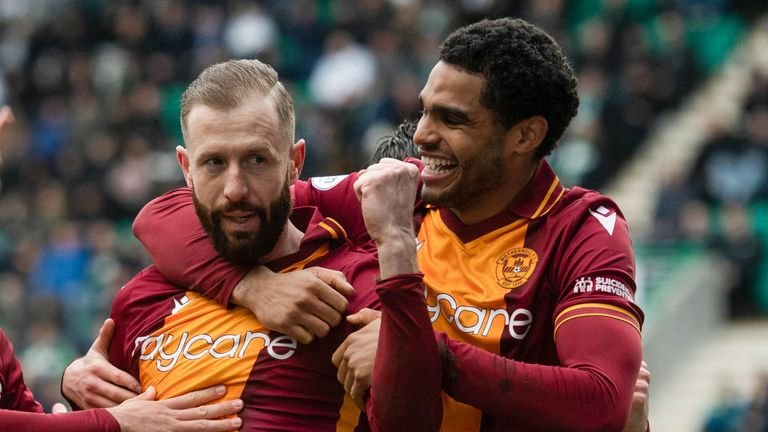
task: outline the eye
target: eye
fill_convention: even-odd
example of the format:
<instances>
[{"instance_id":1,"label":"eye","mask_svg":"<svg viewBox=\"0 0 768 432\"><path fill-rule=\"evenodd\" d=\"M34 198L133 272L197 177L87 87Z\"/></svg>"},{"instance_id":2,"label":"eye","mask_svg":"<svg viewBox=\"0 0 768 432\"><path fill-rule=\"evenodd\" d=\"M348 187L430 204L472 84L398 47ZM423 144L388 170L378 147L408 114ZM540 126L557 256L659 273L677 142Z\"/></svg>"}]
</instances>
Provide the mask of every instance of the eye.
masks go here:
<instances>
[{"instance_id":1,"label":"eye","mask_svg":"<svg viewBox=\"0 0 768 432\"><path fill-rule=\"evenodd\" d=\"M206 165L211 166L220 166L224 164L224 163L221 159L215 158L210 158L204 161L205 166Z\"/></svg>"},{"instance_id":2,"label":"eye","mask_svg":"<svg viewBox=\"0 0 768 432\"><path fill-rule=\"evenodd\" d=\"M259 156L253 156L249 158L249 163L256 165L264 163L267 160L263 157Z\"/></svg>"},{"instance_id":3,"label":"eye","mask_svg":"<svg viewBox=\"0 0 768 432\"><path fill-rule=\"evenodd\" d=\"M443 119L443 123L448 126L453 126L457 125L461 123L460 120L457 119L450 116L444 116Z\"/></svg>"}]
</instances>

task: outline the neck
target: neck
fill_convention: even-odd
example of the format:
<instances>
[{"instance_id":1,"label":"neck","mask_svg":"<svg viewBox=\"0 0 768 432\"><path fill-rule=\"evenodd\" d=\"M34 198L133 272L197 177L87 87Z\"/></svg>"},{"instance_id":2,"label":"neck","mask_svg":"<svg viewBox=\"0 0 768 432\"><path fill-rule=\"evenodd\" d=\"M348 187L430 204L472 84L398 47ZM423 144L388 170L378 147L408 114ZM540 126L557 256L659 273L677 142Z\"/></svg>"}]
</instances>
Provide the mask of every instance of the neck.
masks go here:
<instances>
[{"instance_id":1,"label":"neck","mask_svg":"<svg viewBox=\"0 0 768 432\"><path fill-rule=\"evenodd\" d=\"M289 219L274 248L267 254L262 257L260 261L261 263L265 263L287 256L296 252L300 249L301 240L303 239L304 233L300 230L299 230Z\"/></svg>"},{"instance_id":2,"label":"neck","mask_svg":"<svg viewBox=\"0 0 768 432\"><path fill-rule=\"evenodd\" d=\"M538 161L532 165L522 165L506 171L512 173L521 173L516 175L512 174L508 179L499 186L485 193L478 196L476 200L466 203L464 206L450 209L463 224L468 225L474 224L488 219L504 211L531 180L538 166Z\"/></svg>"}]
</instances>

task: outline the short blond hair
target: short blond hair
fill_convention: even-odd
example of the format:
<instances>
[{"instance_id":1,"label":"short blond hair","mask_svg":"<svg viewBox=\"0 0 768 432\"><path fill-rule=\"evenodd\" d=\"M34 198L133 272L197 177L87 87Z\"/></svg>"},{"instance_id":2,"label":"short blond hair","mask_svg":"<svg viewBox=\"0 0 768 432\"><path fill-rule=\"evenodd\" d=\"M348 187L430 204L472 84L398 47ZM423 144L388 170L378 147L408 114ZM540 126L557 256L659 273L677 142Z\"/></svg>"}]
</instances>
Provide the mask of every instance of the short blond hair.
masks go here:
<instances>
[{"instance_id":1,"label":"short blond hair","mask_svg":"<svg viewBox=\"0 0 768 432\"><path fill-rule=\"evenodd\" d=\"M204 105L217 109L226 110L238 107L244 100L253 95L271 97L276 108L281 129L290 145L294 142L295 132L295 113L292 99L283 85L278 79L278 74L272 67L258 60L252 59L238 59L218 63L208 67L191 83L182 95L181 106L181 127L185 142L187 138L187 129L186 120L192 108L197 105Z\"/></svg>"}]
</instances>

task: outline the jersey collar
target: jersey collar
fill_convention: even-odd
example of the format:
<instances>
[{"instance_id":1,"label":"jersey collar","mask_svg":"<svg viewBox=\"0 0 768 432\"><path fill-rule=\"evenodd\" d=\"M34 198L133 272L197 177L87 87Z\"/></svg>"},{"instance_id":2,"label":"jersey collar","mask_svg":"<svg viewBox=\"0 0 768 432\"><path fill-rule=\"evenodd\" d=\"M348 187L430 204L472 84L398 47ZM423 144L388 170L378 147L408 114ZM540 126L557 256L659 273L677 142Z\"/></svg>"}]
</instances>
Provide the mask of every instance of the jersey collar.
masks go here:
<instances>
[{"instance_id":1,"label":"jersey collar","mask_svg":"<svg viewBox=\"0 0 768 432\"><path fill-rule=\"evenodd\" d=\"M541 218L550 212L555 205L563 196L565 189L548 163L542 159L532 178L512 200L506 209L485 220L469 225L462 223L450 209L444 208L432 209L438 211L441 219L451 231L455 233L462 242L467 243L486 234L521 218L531 220Z\"/></svg>"},{"instance_id":2,"label":"jersey collar","mask_svg":"<svg viewBox=\"0 0 768 432\"><path fill-rule=\"evenodd\" d=\"M507 207L507 210L521 217L529 219L537 219L549 213L554 206L562 197L565 191L565 187L561 183L559 179L547 161L541 160L532 178L528 183L514 198Z\"/></svg>"}]
</instances>

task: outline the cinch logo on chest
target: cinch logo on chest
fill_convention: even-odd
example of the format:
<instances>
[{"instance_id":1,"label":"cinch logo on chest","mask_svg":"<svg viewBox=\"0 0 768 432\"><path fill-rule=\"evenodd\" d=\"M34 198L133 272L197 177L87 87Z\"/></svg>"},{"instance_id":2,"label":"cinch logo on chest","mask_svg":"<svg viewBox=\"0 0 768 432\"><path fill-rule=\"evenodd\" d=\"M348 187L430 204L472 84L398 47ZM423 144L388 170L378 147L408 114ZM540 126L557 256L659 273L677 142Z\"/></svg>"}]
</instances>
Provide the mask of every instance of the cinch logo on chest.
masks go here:
<instances>
[{"instance_id":1,"label":"cinch logo on chest","mask_svg":"<svg viewBox=\"0 0 768 432\"><path fill-rule=\"evenodd\" d=\"M501 255L496 262L496 268L495 273L497 284L502 287L508 289L516 288L527 282L534 270L538 261L538 255L532 249L526 248L514 248Z\"/></svg>"}]
</instances>

